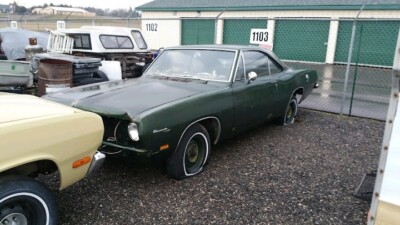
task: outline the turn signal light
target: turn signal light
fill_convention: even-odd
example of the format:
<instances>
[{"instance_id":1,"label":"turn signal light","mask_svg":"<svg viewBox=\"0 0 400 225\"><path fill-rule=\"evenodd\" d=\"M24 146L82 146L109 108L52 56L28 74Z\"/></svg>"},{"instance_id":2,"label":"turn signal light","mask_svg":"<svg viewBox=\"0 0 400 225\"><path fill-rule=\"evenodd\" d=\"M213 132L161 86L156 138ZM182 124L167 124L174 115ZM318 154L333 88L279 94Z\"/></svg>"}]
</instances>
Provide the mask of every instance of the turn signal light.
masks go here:
<instances>
[{"instance_id":1,"label":"turn signal light","mask_svg":"<svg viewBox=\"0 0 400 225\"><path fill-rule=\"evenodd\" d=\"M81 159L74 162L72 166L73 168L77 168L82 166L90 162L91 161L91 157L87 156L88 157L85 157Z\"/></svg>"},{"instance_id":2,"label":"turn signal light","mask_svg":"<svg viewBox=\"0 0 400 225\"><path fill-rule=\"evenodd\" d=\"M165 150L169 148L169 144L165 144L165 145L160 146L160 151Z\"/></svg>"}]
</instances>

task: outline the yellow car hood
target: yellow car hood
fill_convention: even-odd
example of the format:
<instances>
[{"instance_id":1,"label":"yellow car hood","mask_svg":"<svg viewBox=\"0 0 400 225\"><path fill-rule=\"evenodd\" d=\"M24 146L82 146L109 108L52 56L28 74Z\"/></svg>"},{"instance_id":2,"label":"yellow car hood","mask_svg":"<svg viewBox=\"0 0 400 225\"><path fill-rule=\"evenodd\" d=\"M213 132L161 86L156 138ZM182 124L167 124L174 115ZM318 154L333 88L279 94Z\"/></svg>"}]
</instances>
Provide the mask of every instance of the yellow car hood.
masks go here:
<instances>
[{"instance_id":1,"label":"yellow car hood","mask_svg":"<svg viewBox=\"0 0 400 225\"><path fill-rule=\"evenodd\" d=\"M48 116L63 114L71 114L80 110L57 103L48 101L34 96L28 95L16 94L0 93L0 123L10 122L15 121Z\"/></svg>"}]
</instances>

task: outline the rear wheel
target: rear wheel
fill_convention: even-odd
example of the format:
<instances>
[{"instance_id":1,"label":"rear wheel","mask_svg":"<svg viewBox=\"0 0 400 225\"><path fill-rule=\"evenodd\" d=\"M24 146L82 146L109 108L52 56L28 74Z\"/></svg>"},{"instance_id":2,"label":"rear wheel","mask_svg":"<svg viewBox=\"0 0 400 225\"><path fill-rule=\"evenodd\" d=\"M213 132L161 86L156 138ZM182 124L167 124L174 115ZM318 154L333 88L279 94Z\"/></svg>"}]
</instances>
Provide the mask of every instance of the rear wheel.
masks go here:
<instances>
[{"instance_id":1,"label":"rear wheel","mask_svg":"<svg viewBox=\"0 0 400 225\"><path fill-rule=\"evenodd\" d=\"M56 224L57 215L55 202L51 192L41 183L33 179L20 176L14 176L10 177L6 177L0 178L0 225L12 224L13 225L51 225Z\"/></svg>"},{"instance_id":2,"label":"rear wheel","mask_svg":"<svg viewBox=\"0 0 400 225\"><path fill-rule=\"evenodd\" d=\"M285 114L284 116L280 118L280 122L282 125L286 125L293 124L295 120L296 114L297 116L298 105L296 96L294 94L290 100L286 109Z\"/></svg>"},{"instance_id":3,"label":"rear wheel","mask_svg":"<svg viewBox=\"0 0 400 225\"><path fill-rule=\"evenodd\" d=\"M207 160L210 152L210 140L209 135L207 131L201 124L195 124L187 130L183 136L180 143L174 153L168 158L167 165L167 172L170 177L178 180L193 176L201 172L203 167Z\"/></svg>"}]
</instances>

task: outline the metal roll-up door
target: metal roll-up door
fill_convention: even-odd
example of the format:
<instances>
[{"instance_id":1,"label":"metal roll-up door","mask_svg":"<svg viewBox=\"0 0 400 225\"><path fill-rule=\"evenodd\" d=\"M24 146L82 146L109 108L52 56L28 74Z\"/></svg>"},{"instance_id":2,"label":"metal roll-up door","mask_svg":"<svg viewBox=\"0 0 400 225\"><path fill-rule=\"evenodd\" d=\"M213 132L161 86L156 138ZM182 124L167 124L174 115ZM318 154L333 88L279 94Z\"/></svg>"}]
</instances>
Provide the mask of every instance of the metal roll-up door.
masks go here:
<instances>
[{"instance_id":1,"label":"metal roll-up door","mask_svg":"<svg viewBox=\"0 0 400 225\"><path fill-rule=\"evenodd\" d=\"M356 25L356 30L353 47L352 59L352 63L364 64L366 65L389 66L393 65L393 59L400 25L400 21L358 21ZM353 22L351 21L340 21L335 54L335 62L340 63L347 63L352 30Z\"/></svg>"},{"instance_id":2,"label":"metal roll-up door","mask_svg":"<svg viewBox=\"0 0 400 225\"><path fill-rule=\"evenodd\" d=\"M254 19L226 19L228 20L224 20L223 39L223 43L226 44L232 44L249 45L251 28L252 29L256 28L263 29L267 29L267 20L263 19L258 20Z\"/></svg>"},{"instance_id":3,"label":"metal roll-up door","mask_svg":"<svg viewBox=\"0 0 400 225\"><path fill-rule=\"evenodd\" d=\"M275 34L273 51L282 59L289 60L316 62L325 62L329 32L330 22L321 20L277 20L275 26Z\"/></svg>"},{"instance_id":4,"label":"metal roll-up door","mask_svg":"<svg viewBox=\"0 0 400 225\"><path fill-rule=\"evenodd\" d=\"M182 45L199 44L213 44L214 42L215 24L215 20L204 19L183 19L182 22L181 41Z\"/></svg>"}]
</instances>

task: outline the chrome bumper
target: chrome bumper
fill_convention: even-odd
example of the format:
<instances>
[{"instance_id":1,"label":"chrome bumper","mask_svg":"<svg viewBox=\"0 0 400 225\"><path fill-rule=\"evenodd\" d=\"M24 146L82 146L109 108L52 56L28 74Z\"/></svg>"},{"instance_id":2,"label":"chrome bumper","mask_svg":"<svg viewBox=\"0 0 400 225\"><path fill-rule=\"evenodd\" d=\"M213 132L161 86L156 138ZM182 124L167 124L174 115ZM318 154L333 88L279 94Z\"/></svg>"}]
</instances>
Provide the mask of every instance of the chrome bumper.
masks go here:
<instances>
[{"instance_id":1,"label":"chrome bumper","mask_svg":"<svg viewBox=\"0 0 400 225\"><path fill-rule=\"evenodd\" d=\"M87 173L86 177L90 177L94 173L101 167L104 162L106 157L105 154L104 154L100 152L95 152L97 153L93 156L91 164Z\"/></svg>"},{"instance_id":2,"label":"chrome bumper","mask_svg":"<svg viewBox=\"0 0 400 225\"><path fill-rule=\"evenodd\" d=\"M101 143L106 146L109 146L122 149L124 150L128 150L140 153L143 153L148 152L144 149L139 149L132 147L128 147L117 144L112 143L104 141Z\"/></svg>"}]
</instances>

